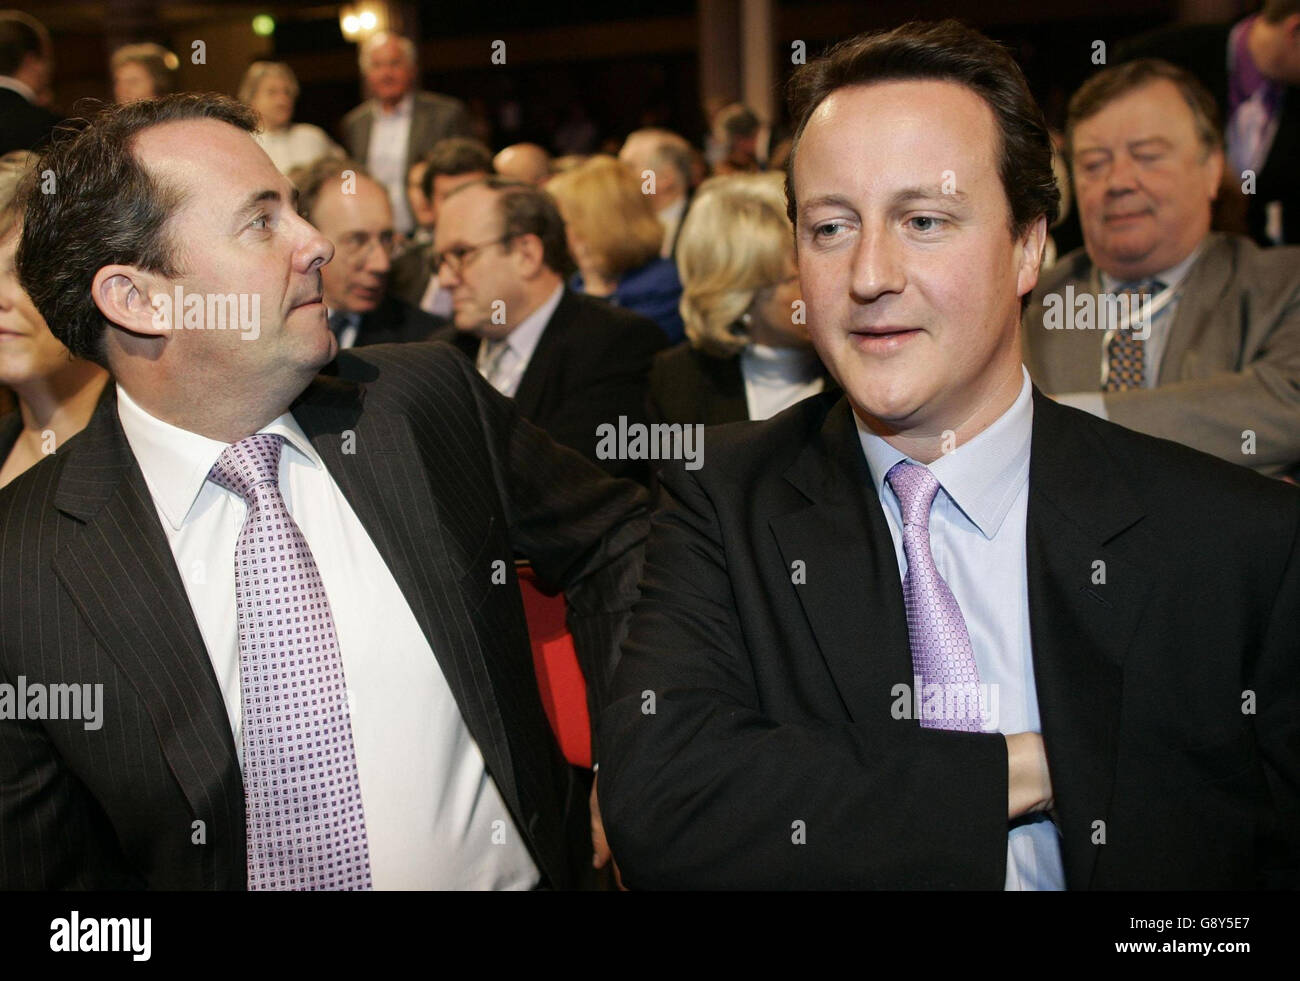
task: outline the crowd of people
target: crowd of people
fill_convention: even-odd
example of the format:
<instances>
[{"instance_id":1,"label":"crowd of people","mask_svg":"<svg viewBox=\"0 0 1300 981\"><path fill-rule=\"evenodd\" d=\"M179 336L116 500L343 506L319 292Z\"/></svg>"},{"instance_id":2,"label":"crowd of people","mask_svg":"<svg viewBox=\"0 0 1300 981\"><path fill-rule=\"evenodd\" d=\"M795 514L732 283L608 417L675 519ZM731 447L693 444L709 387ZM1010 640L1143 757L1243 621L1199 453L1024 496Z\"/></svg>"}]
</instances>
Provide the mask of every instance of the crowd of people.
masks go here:
<instances>
[{"instance_id":1,"label":"crowd of people","mask_svg":"<svg viewBox=\"0 0 1300 981\"><path fill-rule=\"evenodd\" d=\"M762 121L743 105L720 109L709 148L659 127L628 133L618 154L556 157L536 143L493 148L475 139L461 101L422 90L415 42L382 32L358 47L366 98L330 134L292 119L300 85L286 63L251 64L235 97L174 91L175 55L156 45L130 45L111 57L115 106L75 128L48 111L51 40L30 16L0 16L0 383L16 403L0 420L0 678L50 679L69 663L112 679L117 752L67 721L0 721L0 818L24 832L0 837L0 885L304 888L578 886L613 854L629 884L646 887L1225 888L1295 881L1300 854L1300 538L1300 276L1300 2L1271 0L1233 26L1173 29L1126 42L1072 97L1063 134L1050 134L1011 55L954 21L849 38L793 75L790 138L769 149ZM518 559L564 595L587 687L600 790L574 774L553 751L534 686L514 577ZM341 733L304 779L330 799L325 816L287 819L273 733L291 707L249 697L308 646L325 651L319 724ZM252 337L159 324L157 295L253 295L261 302ZM275 559L306 583L287 640L262 597L261 521L293 529ZM909 726L891 708L898 683L1000 690L1002 717L943 716L916 693ZM669 432L732 423L706 435L706 463L608 451L607 426ZM1050 238L1073 207L1083 244L1060 255ZM162 828L208 823L204 851ZM323 826L330 862L304 846ZM285 820L288 840L253 834ZM1242 689L1259 699L1243 724Z\"/></svg>"}]
</instances>

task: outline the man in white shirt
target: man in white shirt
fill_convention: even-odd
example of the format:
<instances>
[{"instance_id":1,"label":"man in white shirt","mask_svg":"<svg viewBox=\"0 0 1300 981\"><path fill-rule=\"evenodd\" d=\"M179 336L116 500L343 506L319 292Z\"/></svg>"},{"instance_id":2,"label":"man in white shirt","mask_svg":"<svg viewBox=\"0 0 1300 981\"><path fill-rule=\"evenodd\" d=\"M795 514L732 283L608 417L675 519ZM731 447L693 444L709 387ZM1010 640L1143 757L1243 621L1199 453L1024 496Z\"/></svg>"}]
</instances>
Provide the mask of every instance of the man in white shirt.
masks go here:
<instances>
[{"instance_id":1,"label":"man in white shirt","mask_svg":"<svg viewBox=\"0 0 1300 981\"><path fill-rule=\"evenodd\" d=\"M1300 475L1300 247L1261 248L1243 236L1211 232L1211 213L1225 162L1212 95L1184 69L1149 58L1098 71L1072 98L1067 124L1067 137L1085 246L1060 260L1038 286L1024 320L1025 360L1036 382L1057 399L1140 432L1171 439L1272 476Z\"/></svg>"},{"instance_id":2,"label":"man in white shirt","mask_svg":"<svg viewBox=\"0 0 1300 981\"><path fill-rule=\"evenodd\" d=\"M368 38L360 47L359 60L369 99L346 115L339 126L350 155L364 164L389 192L397 232L404 237L416 228L405 191L409 167L444 137L470 134L469 120L462 102L441 94L417 91L418 71L416 48L411 40L384 31Z\"/></svg>"},{"instance_id":3,"label":"man in white shirt","mask_svg":"<svg viewBox=\"0 0 1300 981\"><path fill-rule=\"evenodd\" d=\"M540 702L514 570L515 555L527 557L543 580L564 590L593 718L598 717L624 611L635 594L645 496L552 444L445 346L405 345L342 353L327 324L320 277L335 248L293 209L294 189L251 138L255 117L225 96L187 93L112 109L42 161L69 179L64 194L31 198L17 266L34 302L61 326L60 341L111 369L115 379L81 437L4 489L0 527L46 527L4 557L0 674L40 685L71 682L103 686L102 727L39 712L0 726L0 886L8 888L568 888L582 883L592 860L585 788L560 754ZM156 298L221 296L249 294L258 331L217 330L197 305L192 322L159 317ZM132 231L105 261L107 229ZM336 354L335 378L316 375ZM141 213L160 216L153 224L124 220Z\"/></svg>"},{"instance_id":4,"label":"man in white shirt","mask_svg":"<svg viewBox=\"0 0 1300 981\"><path fill-rule=\"evenodd\" d=\"M656 215L665 231L660 253L662 257L672 257L675 253L678 232L690 202L692 149L684 138L668 130L649 128L630 133L619 153L619 159L628 166L643 184L653 175L653 191L648 194Z\"/></svg>"}]
</instances>

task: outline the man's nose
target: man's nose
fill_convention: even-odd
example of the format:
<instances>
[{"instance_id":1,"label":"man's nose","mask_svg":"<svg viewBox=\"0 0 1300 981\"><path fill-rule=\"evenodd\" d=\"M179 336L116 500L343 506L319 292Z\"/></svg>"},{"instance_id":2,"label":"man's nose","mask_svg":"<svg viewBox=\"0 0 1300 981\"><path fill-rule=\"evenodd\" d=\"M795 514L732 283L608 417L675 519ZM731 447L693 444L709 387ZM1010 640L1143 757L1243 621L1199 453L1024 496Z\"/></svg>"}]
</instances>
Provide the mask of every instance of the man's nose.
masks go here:
<instances>
[{"instance_id":1,"label":"man's nose","mask_svg":"<svg viewBox=\"0 0 1300 981\"><path fill-rule=\"evenodd\" d=\"M864 225L852 259L850 288L855 299L865 303L874 301L883 295L901 291L904 280L899 254L900 245L895 236L886 228Z\"/></svg>"},{"instance_id":2,"label":"man's nose","mask_svg":"<svg viewBox=\"0 0 1300 981\"><path fill-rule=\"evenodd\" d=\"M298 254L306 270L316 269L329 263L334 256L335 248L332 242L310 223L305 219L298 217L303 226L302 232L303 238Z\"/></svg>"}]
</instances>

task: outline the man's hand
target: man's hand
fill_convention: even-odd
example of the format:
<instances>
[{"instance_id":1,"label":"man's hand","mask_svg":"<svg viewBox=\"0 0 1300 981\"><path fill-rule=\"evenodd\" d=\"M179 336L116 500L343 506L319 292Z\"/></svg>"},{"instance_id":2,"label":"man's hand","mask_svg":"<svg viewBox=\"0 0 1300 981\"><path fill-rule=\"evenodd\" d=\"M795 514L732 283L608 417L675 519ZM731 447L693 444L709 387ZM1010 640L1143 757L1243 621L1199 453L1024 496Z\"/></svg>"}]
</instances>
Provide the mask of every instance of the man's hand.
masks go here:
<instances>
[{"instance_id":1,"label":"man's hand","mask_svg":"<svg viewBox=\"0 0 1300 981\"><path fill-rule=\"evenodd\" d=\"M597 793L598 773L593 781L589 803L590 807L592 839L594 848L593 861L593 867L597 869L603 868L607 862L611 864L616 884L620 890L626 891L621 879L621 874L609 848L605 835L599 808Z\"/></svg>"},{"instance_id":2,"label":"man's hand","mask_svg":"<svg viewBox=\"0 0 1300 981\"><path fill-rule=\"evenodd\" d=\"M1040 733L1023 732L1005 736L1008 758L1008 819L1012 820L1024 814L1046 811L1054 807L1053 791L1045 753L1045 746Z\"/></svg>"}]
</instances>

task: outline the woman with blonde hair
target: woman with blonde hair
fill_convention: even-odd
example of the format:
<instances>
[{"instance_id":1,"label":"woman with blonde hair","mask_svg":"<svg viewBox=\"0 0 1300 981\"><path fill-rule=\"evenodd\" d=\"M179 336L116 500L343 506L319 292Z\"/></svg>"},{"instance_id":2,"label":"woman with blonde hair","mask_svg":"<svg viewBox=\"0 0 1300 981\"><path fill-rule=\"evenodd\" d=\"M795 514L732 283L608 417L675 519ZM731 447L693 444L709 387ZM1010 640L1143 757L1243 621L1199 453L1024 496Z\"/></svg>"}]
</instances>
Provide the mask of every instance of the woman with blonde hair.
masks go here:
<instances>
[{"instance_id":1,"label":"woman with blonde hair","mask_svg":"<svg viewBox=\"0 0 1300 981\"><path fill-rule=\"evenodd\" d=\"M781 174L717 176L702 183L684 220L677 246L677 262L683 290L680 306L688 342L658 354L650 372L650 411L658 422L707 425L769 417L833 384L812 347L805 318Z\"/></svg>"},{"instance_id":2,"label":"woman with blonde hair","mask_svg":"<svg viewBox=\"0 0 1300 981\"><path fill-rule=\"evenodd\" d=\"M683 327L678 308L682 288L673 261L660 257L663 230L642 188L642 182L614 157L600 154L551 179L545 187L554 197L565 221L570 251L579 270L570 285L574 290L602 297L655 321L674 343L683 339Z\"/></svg>"},{"instance_id":3,"label":"woman with blonde hair","mask_svg":"<svg viewBox=\"0 0 1300 981\"><path fill-rule=\"evenodd\" d=\"M115 103L122 104L165 96L173 91L179 60L175 54L160 45L152 43L127 44L113 52L110 62L110 70L113 81Z\"/></svg>"},{"instance_id":4,"label":"woman with blonde hair","mask_svg":"<svg viewBox=\"0 0 1300 981\"><path fill-rule=\"evenodd\" d=\"M237 98L257 112L263 126L254 136L280 172L287 175L295 167L308 165L323 157L343 158L344 150L319 127L305 123L291 123L300 88L295 73L283 62L257 61L248 67L240 86Z\"/></svg>"},{"instance_id":5,"label":"woman with blonde hair","mask_svg":"<svg viewBox=\"0 0 1300 981\"><path fill-rule=\"evenodd\" d=\"M106 370L88 361L72 358L66 347L55 338L16 277L14 258L21 235L22 217L17 192L22 182L29 178L36 156L23 150L0 156L0 386L10 387L17 399L17 410L0 416L0 488L42 459L86 427L108 378Z\"/></svg>"}]
</instances>

